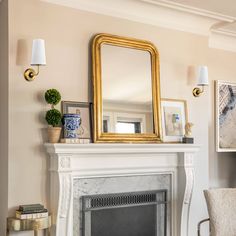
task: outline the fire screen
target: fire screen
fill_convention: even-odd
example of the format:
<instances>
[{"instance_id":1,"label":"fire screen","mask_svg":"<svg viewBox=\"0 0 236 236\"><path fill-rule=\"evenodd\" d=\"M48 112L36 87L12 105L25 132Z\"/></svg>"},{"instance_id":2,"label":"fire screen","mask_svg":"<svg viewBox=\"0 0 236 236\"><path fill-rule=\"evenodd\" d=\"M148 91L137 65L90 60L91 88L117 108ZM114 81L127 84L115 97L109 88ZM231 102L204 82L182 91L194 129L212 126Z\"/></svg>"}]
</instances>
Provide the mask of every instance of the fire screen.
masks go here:
<instances>
[{"instance_id":1,"label":"fire screen","mask_svg":"<svg viewBox=\"0 0 236 236\"><path fill-rule=\"evenodd\" d=\"M135 192L126 193L90 195L82 197L82 203L83 215L82 219L83 223L83 236L166 236L167 214L167 190L159 190L155 191Z\"/></svg>"}]
</instances>

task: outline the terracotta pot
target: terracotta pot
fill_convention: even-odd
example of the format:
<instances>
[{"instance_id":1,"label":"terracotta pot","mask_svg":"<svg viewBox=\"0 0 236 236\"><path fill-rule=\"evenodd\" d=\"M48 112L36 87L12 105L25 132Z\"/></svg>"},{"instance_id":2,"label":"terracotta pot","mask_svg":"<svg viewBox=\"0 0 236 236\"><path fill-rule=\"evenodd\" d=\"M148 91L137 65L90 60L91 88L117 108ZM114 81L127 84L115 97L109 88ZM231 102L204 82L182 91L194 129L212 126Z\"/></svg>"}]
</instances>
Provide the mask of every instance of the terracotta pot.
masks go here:
<instances>
[{"instance_id":1,"label":"terracotta pot","mask_svg":"<svg viewBox=\"0 0 236 236\"><path fill-rule=\"evenodd\" d=\"M61 131L62 128L60 127L48 127L48 134L49 142L52 143L58 143L60 139Z\"/></svg>"}]
</instances>

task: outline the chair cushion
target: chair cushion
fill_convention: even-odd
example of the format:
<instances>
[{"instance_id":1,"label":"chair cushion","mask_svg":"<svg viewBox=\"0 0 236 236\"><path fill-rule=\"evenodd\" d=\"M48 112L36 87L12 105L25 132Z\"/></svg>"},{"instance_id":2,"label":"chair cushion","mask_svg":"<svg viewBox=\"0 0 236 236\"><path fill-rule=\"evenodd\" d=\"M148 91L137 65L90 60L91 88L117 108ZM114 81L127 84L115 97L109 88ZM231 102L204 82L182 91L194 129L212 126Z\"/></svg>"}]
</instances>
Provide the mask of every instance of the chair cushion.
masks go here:
<instances>
[{"instance_id":1,"label":"chair cushion","mask_svg":"<svg viewBox=\"0 0 236 236\"><path fill-rule=\"evenodd\" d=\"M211 228L211 236L236 236L236 189L228 188L226 189L217 189L205 190L204 193L206 199L209 216L210 220Z\"/></svg>"}]
</instances>

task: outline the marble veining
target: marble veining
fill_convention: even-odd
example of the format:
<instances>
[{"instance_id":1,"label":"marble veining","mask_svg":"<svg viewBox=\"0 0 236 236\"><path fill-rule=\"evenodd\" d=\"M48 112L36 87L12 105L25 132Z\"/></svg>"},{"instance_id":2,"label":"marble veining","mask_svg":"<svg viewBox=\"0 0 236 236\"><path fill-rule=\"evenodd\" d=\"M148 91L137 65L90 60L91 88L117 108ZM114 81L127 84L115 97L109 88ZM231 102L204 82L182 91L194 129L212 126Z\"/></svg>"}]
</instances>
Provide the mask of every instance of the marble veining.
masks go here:
<instances>
[{"instance_id":1,"label":"marble veining","mask_svg":"<svg viewBox=\"0 0 236 236\"><path fill-rule=\"evenodd\" d=\"M116 193L146 191L156 190L163 189L167 189L168 193L168 204L167 217L168 227L170 224L170 213L171 189L171 174L156 174L154 175L149 175L127 176L107 177L85 178L80 178L74 179L73 184L73 236L82 236L82 214L81 205L82 207L81 197L87 195L101 194Z\"/></svg>"}]
</instances>

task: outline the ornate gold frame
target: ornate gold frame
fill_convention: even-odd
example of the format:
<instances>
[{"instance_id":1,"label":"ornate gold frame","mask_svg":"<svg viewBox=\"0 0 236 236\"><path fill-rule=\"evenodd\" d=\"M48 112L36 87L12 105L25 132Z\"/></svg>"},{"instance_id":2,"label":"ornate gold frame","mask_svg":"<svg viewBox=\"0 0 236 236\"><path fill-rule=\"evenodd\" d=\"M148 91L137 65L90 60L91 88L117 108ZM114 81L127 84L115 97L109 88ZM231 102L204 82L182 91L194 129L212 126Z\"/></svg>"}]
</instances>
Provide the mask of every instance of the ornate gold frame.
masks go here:
<instances>
[{"instance_id":1,"label":"ornate gold frame","mask_svg":"<svg viewBox=\"0 0 236 236\"><path fill-rule=\"evenodd\" d=\"M92 44L92 53L93 75L93 99L94 105L93 114L93 127L94 125L93 139L95 143L102 143L106 142L117 143L128 143L132 142L137 143L152 143L161 142L161 124L160 91L159 64L159 56L158 51L154 45L150 42L146 41L129 38L106 34L97 34L94 38ZM102 94L101 61L101 44L106 44L129 48L141 50L150 52L151 57L152 91L153 113L154 133L134 134L102 133Z\"/></svg>"}]
</instances>

